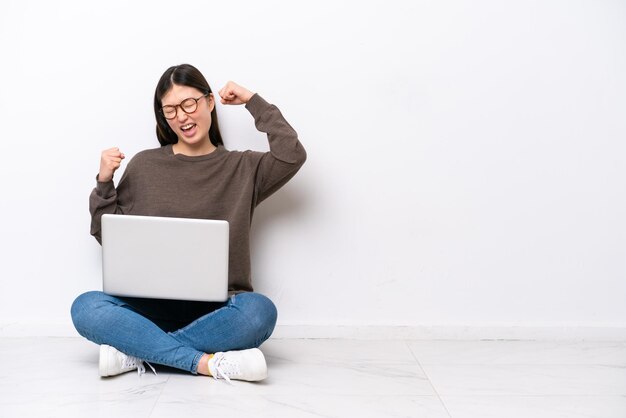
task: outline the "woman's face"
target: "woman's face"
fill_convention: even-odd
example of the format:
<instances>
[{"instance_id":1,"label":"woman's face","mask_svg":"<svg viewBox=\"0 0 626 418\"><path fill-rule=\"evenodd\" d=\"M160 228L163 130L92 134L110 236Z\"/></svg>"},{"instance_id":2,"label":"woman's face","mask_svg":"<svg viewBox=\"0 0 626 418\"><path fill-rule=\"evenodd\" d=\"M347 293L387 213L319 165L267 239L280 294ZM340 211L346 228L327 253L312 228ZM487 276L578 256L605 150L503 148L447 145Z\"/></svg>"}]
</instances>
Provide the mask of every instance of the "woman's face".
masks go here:
<instances>
[{"instance_id":1,"label":"woman's face","mask_svg":"<svg viewBox=\"0 0 626 418\"><path fill-rule=\"evenodd\" d=\"M167 119L168 124L178 137L179 142L183 142L190 146L198 146L210 141L208 132L211 125L211 112L215 106L213 94L204 97L202 92L192 87L173 84L171 89L167 91L161 100L161 106L176 106L176 116L171 119ZM179 106L185 99L198 99L196 110L188 114Z\"/></svg>"}]
</instances>

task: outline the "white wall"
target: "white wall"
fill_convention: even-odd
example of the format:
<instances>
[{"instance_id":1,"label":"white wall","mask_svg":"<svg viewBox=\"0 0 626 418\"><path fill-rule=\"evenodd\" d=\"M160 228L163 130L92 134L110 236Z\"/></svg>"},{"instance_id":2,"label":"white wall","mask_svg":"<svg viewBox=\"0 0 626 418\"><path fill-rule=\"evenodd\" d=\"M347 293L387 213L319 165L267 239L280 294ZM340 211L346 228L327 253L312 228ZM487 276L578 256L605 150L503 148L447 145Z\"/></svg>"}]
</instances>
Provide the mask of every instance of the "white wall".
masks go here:
<instances>
[{"instance_id":1,"label":"white wall","mask_svg":"<svg viewBox=\"0 0 626 418\"><path fill-rule=\"evenodd\" d=\"M54 323L69 326L69 306L79 292L100 288L100 247L89 233L88 195L94 186L101 149L117 145L128 155L157 146L151 102L156 82L167 66L187 62L199 67L215 91L232 79L277 105L298 133L308 152L308 162L289 184L259 207L254 224L253 269L255 289L272 297L280 309L280 325L527 326L626 326L626 226L625 167L626 104L626 3L619 1L548 2L454 1L239 2L103 1L98 3L75 1L8 1L0 9L0 113L4 146L0 163L1 203L0 323L7 329L15 323ZM226 146L267 150L265 135L257 132L246 108L217 106Z\"/></svg>"}]
</instances>

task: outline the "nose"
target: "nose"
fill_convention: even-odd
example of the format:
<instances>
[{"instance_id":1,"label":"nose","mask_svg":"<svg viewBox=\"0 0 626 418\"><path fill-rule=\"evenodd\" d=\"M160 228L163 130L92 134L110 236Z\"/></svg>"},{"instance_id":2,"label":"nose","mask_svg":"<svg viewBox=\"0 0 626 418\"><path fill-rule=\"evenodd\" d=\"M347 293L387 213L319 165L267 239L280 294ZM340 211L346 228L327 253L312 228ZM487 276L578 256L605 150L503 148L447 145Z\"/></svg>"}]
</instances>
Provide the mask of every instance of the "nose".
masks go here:
<instances>
[{"instance_id":1,"label":"nose","mask_svg":"<svg viewBox=\"0 0 626 418\"><path fill-rule=\"evenodd\" d=\"M177 112L176 117L178 121L182 123L182 122L186 121L187 117L188 117L187 113L183 111L181 107L179 106L177 110Z\"/></svg>"}]
</instances>

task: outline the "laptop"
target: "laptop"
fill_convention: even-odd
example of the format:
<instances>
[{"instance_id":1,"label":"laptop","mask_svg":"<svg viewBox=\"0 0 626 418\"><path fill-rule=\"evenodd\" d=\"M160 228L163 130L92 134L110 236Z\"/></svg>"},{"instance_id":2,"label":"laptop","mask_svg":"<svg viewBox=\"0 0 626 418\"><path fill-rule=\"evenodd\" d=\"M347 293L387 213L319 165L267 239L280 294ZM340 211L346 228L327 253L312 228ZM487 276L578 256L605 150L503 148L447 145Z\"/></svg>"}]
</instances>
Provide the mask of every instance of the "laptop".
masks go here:
<instances>
[{"instance_id":1,"label":"laptop","mask_svg":"<svg viewBox=\"0 0 626 418\"><path fill-rule=\"evenodd\" d=\"M222 302L228 300L228 277L229 225L227 221L183 218L104 214L102 218L102 249L103 291L109 295L120 296L214 302Z\"/></svg>"}]
</instances>

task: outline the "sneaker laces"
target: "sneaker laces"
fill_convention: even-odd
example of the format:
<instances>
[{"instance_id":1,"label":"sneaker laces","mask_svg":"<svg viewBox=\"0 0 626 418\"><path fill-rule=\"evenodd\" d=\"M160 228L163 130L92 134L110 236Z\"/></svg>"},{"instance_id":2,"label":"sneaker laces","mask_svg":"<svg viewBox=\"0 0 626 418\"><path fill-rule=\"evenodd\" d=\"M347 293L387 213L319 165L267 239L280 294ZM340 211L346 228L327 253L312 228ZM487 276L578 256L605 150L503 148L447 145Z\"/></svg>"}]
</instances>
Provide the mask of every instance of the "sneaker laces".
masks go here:
<instances>
[{"instance_id":1,"label":"sneaker laces","mask_svg":"<svg viewBox=\"0 0 626 418\"><path fill-rule=\"evenodd\" d=\"M140 359L136 357L125 355L122 364L122 369L132 369L137 368L138 376L144 375L145 371L145 366L143 365L144 361L151 369L155 375L157 375L156 371L152 365L148 362Z\"/></svg>"},{"instance_id":2,"label":"sneaker laces","mask_svg":"<svg viewBox=\"0 0 626 418\"><path fill-rule=\"evenodd\" d=\"M231 380L229 376L240 374L240 368L239 363L228 359L223 352L219 352L214 355L214 359L213 368L215 372L214 379L224 378L231 386L232 384Z\"/></svg>"}]
</instances>

